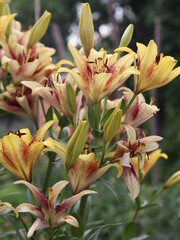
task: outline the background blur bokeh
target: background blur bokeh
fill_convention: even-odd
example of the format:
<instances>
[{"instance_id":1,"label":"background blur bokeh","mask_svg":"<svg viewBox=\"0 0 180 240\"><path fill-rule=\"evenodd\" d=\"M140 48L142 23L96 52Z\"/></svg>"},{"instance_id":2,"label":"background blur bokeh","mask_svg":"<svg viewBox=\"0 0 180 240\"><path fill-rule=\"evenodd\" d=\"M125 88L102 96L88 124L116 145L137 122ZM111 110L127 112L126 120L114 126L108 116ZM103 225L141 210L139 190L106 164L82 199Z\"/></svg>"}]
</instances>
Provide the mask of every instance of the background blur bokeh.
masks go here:
<instances>
[{"instance_id":1,"label":"background blur bokeh","mask_svg":"<svg viewBox=\"0 0 180 240\"><path fill-rule=\"evenodd\" d=\"M93 0L89 1L93 15L95 30L95 48L99 49L102 47L111 52L118 46L120 37L125 29L130 23L134 24L135 29L132 41L130 47L136 50L136 42L140 42L147 45L150 39L155 39L159 47L160 51L166 55L171 55L180 62L180 0L146 0L142 1L134 0ZM158 187L163 184L168 177L174 172L180 169L180 96L179 92L180 86L180 82L177 77L171 84L156 90L156 96L155 103L160 110L156 117L156 127L159 134L165 139L159 144L163 151L169 155L168 160L161 159L152 174L149 174L142 188L141 199L146 199L154 188ZM67 42L69 41L78 48L80 41L78 35L78 24L81 8L82 1L70 0L66 1L62 0L41 0L41 15L46 9L52 13L52 18L50 26L47 33L42 41L48 46L56 48L57 51L53 61L56 62L62 58L71 58L67 48ZM180 186L176 187L164 192L158 201L158 206L140 213L138 233L150 235L148 239L165 240L173 239L176 240L180 239ZM127 190L122 180L116 181L111 176L111 171L106 175L114 185L118 196L117 200L110 191L102 187L94 204L95 211L91 215L91 219L98 221L103 220L109 223L116 222L120 222L132 215L133 205L127 195ZM20 21L25 29L34 23L34 0L25 0L23 1L11 0L11 10L18 13L16 19ZM8 114L0 117L0 121L1 125L0 132L1 137L11 130L15 130L25 127L29 127L33 131L31 122L16 116ZM0 199L3 201L9 201L18 204L18 199L11 195L12 186L7 181L9 175L1 177L3 183L0 187ZM111 227L111 230L104 230L98 239L121 239L121 227ZM152 131L152 123L150 120L145 126L149 131L149 135ZM146 95L147 101L149 101L151 95Z\"/></svg>"}]
</instances>

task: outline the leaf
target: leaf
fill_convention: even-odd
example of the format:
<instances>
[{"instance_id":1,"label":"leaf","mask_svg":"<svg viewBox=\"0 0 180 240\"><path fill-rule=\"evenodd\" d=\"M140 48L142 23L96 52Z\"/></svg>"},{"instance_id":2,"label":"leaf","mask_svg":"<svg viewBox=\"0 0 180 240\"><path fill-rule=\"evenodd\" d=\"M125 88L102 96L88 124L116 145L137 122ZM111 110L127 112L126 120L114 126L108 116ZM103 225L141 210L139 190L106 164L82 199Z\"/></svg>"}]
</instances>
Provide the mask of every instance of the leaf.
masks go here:
<instances>
[{"instance_id":1,"label":"leaf","mask_svg":"<svg viewBox=\"0 0 180 240\"><path fill-rule=\"evenodd\" d=\"M120 108L124 114L125 106L126 108L124 97L121 102Z\"/></svg>"},{"instance_id":2,"label":"leaf","mask_svg":"<svg viewBox=\"0 0 180 240\"><path fill-rule=\"evenodd\" d=\"M66 116L64 115L61 116L59 112L58 113L57 109L54 108L54 111L58 119L58 125L62 128L63 128L69 125L70 123L70 122Z\"/></svg>"},{"instance_id":3,"label":"leaf","mask_svg":"<svg viewBox=\"0 0 180 240\"><path fill-rule=\"evenodd\" d=\"M147 235L141 235L143 236L134 237L136 238L132 238L129 240L143 240L149 238L149 236Z\"/></svg>"},{"instance_id":4,"label":"leaf","mask_svg":"<svg viewBox=\"0 0 180 240\"><path fill-rule=\"evenodd\" d=\"M121 225L123 223L117 223L113 224L106 224L97 228L94 227L94 229L93 227L91 231L90 229L86 231L84 237L83 236L82 240L97 240L97 238L102 231L106 228L117 226Z\"/></svg>"},{"instance_id":5,"label":"leaf","mask_svg":"<svg viewBox=\"0 0 180 240\"><path fill-rule=\"evenodd\" d=\"M88 106L88 120L92 128L95 129L95 123L94 110L90 104Z\"/></svg>"},{"instance_id":6,"label":"leaf","mask_svg":"<svg viewBox=\"0 0 180 240\"><path fill-rule=\"evenodd\" d=\"M17 222L17 218L16 221L14 221L10 218L6 216L3 216L5 220L6 219L9 223L10 222L12 226L16 232L16 234L19 239L20 240L25 240L26 239L25 236L24 236L16 223Z\"/></svg>"},{"instance_id":7,"label":"leaf","mask_svg":"<svg viewBox=\"0 0 180 240\"><path fill-rule=\"evenodd\" d=\"M53 119L53 111L51 106L50 106L46 114L46 118L45 116L46 119L46 122Z\"/></svg>"},{"instance_id":8,"label":"leaf","mask_svg":"<svg viewBox=\"0 0 180 240\"><path fill-rule=\"evenodd\" d=\"M103 183L113 194L116 198L117 199L118 199L116 191L114 187L111 183L111 182L101 177L99 180L102 182L100 183Z\"/></svg>"},{"instance_id":9,"label":"leaf","mask_svg":"<svg viewBox=\"0 0 180 240\"><path fill-rule=\"evenodd\" d=\"M71 226L71 232L74 237L82 238L82 237L84 234L84 224L81 217L76 213L74 211L71 215L75 217L79 224L79 227L77 227Z\"/></svg>"},{"instance_id":10,"label":"leaf","mask_svg":"<svg viewBox=\"0 0 180 240\"><path fill-rule=\"evenodd\" d=\"M111 115L113 112L115 108L111 108L113 109L108 110L102 119L101 118L100 124L102 125L106 124L105 123Z\"/></svg>"},{"instance_id":11,"label":"leaf","mask_svg":"<svg viewBox=\"0 0 180 240\"><path fill-rule=\"evenodd\" d=\"M91 132L91 134L95 137L102 137L103 136L103 132L104 131L100 130L93 129Z\"/></svg>"},{"instance_id":12,"label":"leaf","mask_svg":"<svg viewBox=\"0 0 180 240\"><path fill-rule=\"evenodd\" d=\"M123 232L123 240L129 240L131 236L132 237L134 235L136 228L136 224L133 220L132 222L128 222L125 226Z\"/></svg>"}]
</instances>

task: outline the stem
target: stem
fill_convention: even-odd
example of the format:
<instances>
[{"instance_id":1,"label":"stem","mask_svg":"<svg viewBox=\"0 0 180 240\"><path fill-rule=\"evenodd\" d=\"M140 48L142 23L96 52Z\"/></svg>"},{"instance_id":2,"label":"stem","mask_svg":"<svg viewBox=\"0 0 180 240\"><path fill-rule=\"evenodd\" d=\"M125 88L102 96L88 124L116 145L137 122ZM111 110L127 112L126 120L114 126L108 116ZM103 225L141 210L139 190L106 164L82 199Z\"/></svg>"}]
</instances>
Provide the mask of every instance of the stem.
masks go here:
<instances>
[{"instance_id":1,"label":"stem","mask_svg":"<svg viewBox=\"0 0 180 240\"><path fill-rule=\"evenodd\" d=\"M104 116L106 108L108 96L105 96L104 100L103 111L102 109L101 119L101 121Z\"/></svg>"},{"instance_id":2,"label":"stem","mask_svg":"<svg viewBox=\"0 0 180 240\"><path fill-rule=\"evenodd\" d=\"M152 202L158 198L164 190L164 188L161 188L159 192L152 198L148 201L148 204L152 203ZM143 210L143 207L142 208Z\"/></svg>"},{"instance_id":3,"label":"stem","mask_svg":"<svg viewBox=\"0 0 180 240\"><path fill-rule=\"evenodd\" d=\"M95 124L95 129L98 130L99 128L99 121L100 107L100 102L94 105L94 110Z\"/></svg>"},{"instance_id":4,"label":"stem","mask_svg":"<svg viewBox=\"0 0 180 240\"><path fill-rule=\"evenodd\" d=\"M101 160L99 165L101 165L101 163L103 163L104 158L106 150L107 143L103 143L103 147L102 152Z\"/></svg>"},{"instance_id":5,"label":"stem","mask_svg":"<svg viewBox=\"0 0 180 240\"><path fill-rule=\"evenodd\" d=\"M88 196L89 195L86 195L82 197L80 201L80 204L78 213L82 219L84 219L84 215L85 213L86 207Z\"/></svg>"},{"instance_id":6,"label":"stem","mask_svg":"<svg viewBox=\"0 0 180 240\"><path fill-rule=\"evenodd\" d=\"M43 188L43 192L45 193L47 189L49 182L49 181L53 167L52 161L55 160L56 154L54 153L48 153L49 160L48 167L47 169L45 178Z\"/></svg>"},{"instance_id":7,"label":"stem","mask_svg":"<svg viewBox=\"0 0 180 240\"><path fill-rule=\"evenodd\" d=\"M48 230L48 238L49 240L53 240L53 231L52 227L49 227Z\"/></svg>"},{"instance_id":8,"label":"stem","mask_svg":"<svg viewBox=\"0 0 180 240\"><path fill-rule=\"evenodd\" d=\"M134 101L137 95L137 93L134 93L134 94L131 99L127 106L128 107L124 107L126 108L123 110L123 116L125 114L130 107Z\"/></svg>"}]
</instances>

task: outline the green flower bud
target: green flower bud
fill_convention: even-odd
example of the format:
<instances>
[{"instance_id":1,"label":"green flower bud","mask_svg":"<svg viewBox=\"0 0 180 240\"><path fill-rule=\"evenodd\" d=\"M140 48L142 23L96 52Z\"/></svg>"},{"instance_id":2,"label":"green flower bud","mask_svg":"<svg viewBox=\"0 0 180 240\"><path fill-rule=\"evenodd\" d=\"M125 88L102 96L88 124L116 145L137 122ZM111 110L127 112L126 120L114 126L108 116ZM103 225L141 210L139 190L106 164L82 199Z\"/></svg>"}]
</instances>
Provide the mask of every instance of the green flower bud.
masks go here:
<instances>
[{"instance_id":1,"label":"green flower bud","mask_svg":"<svg viewBox=\"0 0 180 240\"><path fill-rule=\"evenodd\" d=\"M11 13L10 9L8 4L3 4L2 12L2 16L10 15ZM7 28L6 33L6 37L8 37L11 31L12 26L12 22L11 20Z\"/></svg>"},{"instance_id":2,"label":"green flower bud","mask_svg":"<svg viewBox=\"0 0 180 240\"><path fill-rule=\"evenodd\" d=\"M91 49L92 49L93 45L94 37L94 29L92 17L91 11L90 7L88 3L86 3L82 5L82 10L80 19L79 24L79 34L82 46L84 50L86 57L88 57Z\"/></svg>"},{"instance_id":3,"label":"green flower bud","mask_svg":"<svg viewBox=\"0 0 180 240\"><path fill-rule=\"evenodd\" d=\"M86 138L87 133L88 125L87 121L81 121L73 134L67 145L66 154L66 158L65 165L68 170L72 167L74 163L77 159L81 153L83 149L85 144Z\"/></svg>"},{"instance_id":4,"label":"green flower bud","mask_svg":"<svg viewBox=\"0 0 180 240\"><path fill-rule=\"evenodd\" d=\"M105 123L103 129L103 142L106 144L111 140L118 131L120 131L121 123L122 110L118 109L120 108L115 108L113 112L109 118Z\"/></svg>"},{"instance_id":5,"label":"green flower bud","mask_svg":"<svg viewBox=\"0 0 180 240\"><path fill-rule=\"evenodd\" d=\"M41 17L30 30L30 34L29 38L28 45L29 48L33 47L36 43L40 41L40 40L44 35L46 32L49 25L49 24L51 17L51 13L50 13L47 11L45 11L43 15Z\"/></svg>"},{"instance_id":6,"label":"green flower bud","mask_svg":"<svg viewBox=\"0 0 180 240\"><path fill-rule=\"evenodd\" d=\"M69 108L72 113L75 113L76 107L76 97L75 92L72 86L70 85L72 84L66 84L66 89L65 96L67 104Z\"/></svg>"},{"instance_id":7,"label":"green flower bud","mask_svg":"<svg viewBox=\"0 0 180 240\"><path fill-rule=\"evenodd\" d=\"M129 44L132 38L134 29L134 25L132 24L130 24L126 29L123 34L122 38L121 39L119 47L127 47Z\"/></svg>"},{"instance_id":8,"label":"green flower bud","mask_svg":"<svg viewBox=\"0 0 180 240\"><path fill-rule=\"evenodd\" d=\"M166 182L163 187L165 189L171 187L180 183L180 171L178 171L174 173Z\"/></svg>"}]
</instances>

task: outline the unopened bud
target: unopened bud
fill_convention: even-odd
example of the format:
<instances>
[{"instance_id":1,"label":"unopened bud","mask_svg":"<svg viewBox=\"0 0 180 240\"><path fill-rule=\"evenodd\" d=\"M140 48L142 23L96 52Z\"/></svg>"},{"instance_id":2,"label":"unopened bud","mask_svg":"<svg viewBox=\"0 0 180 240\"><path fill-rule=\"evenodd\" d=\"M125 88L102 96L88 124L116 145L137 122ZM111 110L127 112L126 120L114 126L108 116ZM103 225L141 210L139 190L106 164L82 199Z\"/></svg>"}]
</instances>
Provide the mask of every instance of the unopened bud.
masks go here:
<instances>
[{"instance_id":1,"label":"unopened bud","mask_svg":"<svg viewBox=\"0 0 180 240\"><path fill-rule=\"evenodd\" d=\"M11 13L10 9L8 4L4 4L3 7L2 11L2 15L10 15ZM8 37L11 31L12 26L12 22L11 20L7 28L6 32L6 36Z\"/></svg>"},{"instance_id":2,"label":"unopened bud","mask_svg":"<svg viewBox=\"0 0 180 240\"><path fill-rule=\"evenodd\" d=\"M72 86L70 85L72 84L66 84L66 89L65 96L67 104L69 108L72 113L75 113L76 107L76 97L75 92Z\"/></svg>"},{"instance_id":3,"label":"unopened bud","mask_svg":"<svg viewBox=\"0 0 180 240\"><path fill-rule=\"evenodd\" d=\"M115 108L115 109L109 118L104 125L103 130L104 134L103 132L103 140L105 144L111 140L118 131L120 131L121 122L122 110L118 109L120 108Z\"/></svg>"},{"instance_id":4,"label":"unopened bud","mask_svg":"<svg viewBox=\"0 0 180 240\"><path fill-rule=\"evenodd\" d=\"M4 41L4 37L5 35L9 24L13 19L16 15L17 14L8 14L10 15L2 16L0 18L0 42Z\"/></svg>"},{"instance_id":5,"label":"unopened bud","mask_svg":"<svg viewBox=\"0 0 180 240\"><path fill-rule=\"evenodd\" d=\"M30 30L30 33L28 45L29 48L33 47L37 42L39 42L42 37L43 37L46 32L49 25L49 24L51 17L51 13L50 13L47 11L45 11L43 15L41 17Z\"/></svg>"},{"instance_id":6,"label":"unopened bud","mask_svg":"<svg viewBox=\"0 0 180 240\"><path fill-rule=\"evenodd\" d=\"M79 24L79 34L82 46L84 50L86 57L88 57L91 49L92 49L93 45L94 37L94 29L92 17L91 11L90 7L88 3L86 3L82 5L82 10L80 19Z\"/></svg>"},{"instance_id":7,"label":"unopened bud","mask_svg":"<svg viewBox=\"0 0 180 240\"><path fill-rule=\"evenodd\" d=\"M86 138L87 133L88 125L87 121L81 121L73 134L67 145L66 154L66 158L65 165L68 170L72 167L74 163L77 159L81 153L83 149L85 144Z\"/></svg>"},{"instance_id":8,"label":"unopened bud","mask_svg":"<svg viewBox=\"0 0 180 240\"><path fill-rule=\"evenodd\" d=\"M163 187L165 189L171 187L180 183L180 171L176 172L166 181L166 182Z\"/></svg>"},{"instance_id":9,"label":"unopened bud","mask_svg":"<svg viewBox=\"0 0 180 240\"><path fill-rule=\"evenodd\" d=\"M134 29L134 25L132 24L130 24L125 30L122 37L120 42L120 46L118 47L127 47L129 44L132 38Z\"/></svg>"}]
</instances>

